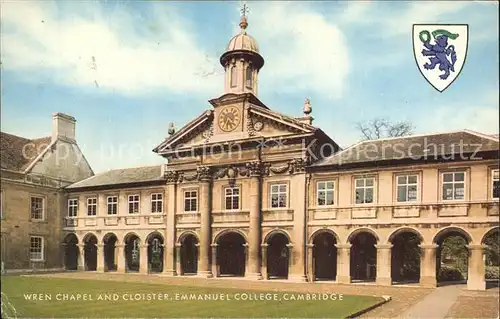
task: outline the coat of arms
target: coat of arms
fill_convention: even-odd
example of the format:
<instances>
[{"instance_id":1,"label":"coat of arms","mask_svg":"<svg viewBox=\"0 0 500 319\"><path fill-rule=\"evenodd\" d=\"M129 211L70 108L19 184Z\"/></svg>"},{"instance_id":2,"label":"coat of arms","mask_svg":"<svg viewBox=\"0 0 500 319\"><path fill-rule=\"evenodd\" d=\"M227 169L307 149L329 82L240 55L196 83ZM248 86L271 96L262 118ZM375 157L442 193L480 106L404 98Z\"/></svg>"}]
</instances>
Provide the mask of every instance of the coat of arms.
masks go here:
<instances>
[{"instance_id":1,"label":"coat of arms","mask_svg":"<svg viewBox=\"0 0 500 319\"><path fill-rule=\"evenodd\" d=\"M434 24L436 25L415 24L413 27L413 47L415 59L418 67L425 79L438 91L442 92L450 86L460 73L464 65L467 53L468 43L468 25Z\"/></svg>"}]
</instances>

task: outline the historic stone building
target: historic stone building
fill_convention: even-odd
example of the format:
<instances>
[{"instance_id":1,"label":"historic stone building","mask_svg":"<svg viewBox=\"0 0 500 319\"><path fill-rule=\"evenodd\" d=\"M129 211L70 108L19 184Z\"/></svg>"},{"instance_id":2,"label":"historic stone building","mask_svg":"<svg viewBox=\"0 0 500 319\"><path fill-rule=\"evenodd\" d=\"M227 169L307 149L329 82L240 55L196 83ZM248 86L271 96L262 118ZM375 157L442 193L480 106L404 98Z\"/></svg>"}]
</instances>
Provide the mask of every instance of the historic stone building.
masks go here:
<instances>
[{"instance_id":1,"label":"historic stone building","mask_svg":"<svg viewBox=\"0 0 500 319\"><path fill-rule=\"evenodd\" d=\"M35 139L29 139L2 132L0 136L1 164L1 185L0 200L1 222L1 251L2 271L6 269L58 269L62 268L61 259L62 222L61 217L65 215L66 205L64 199L64 187L93 175L92 170L85 159L76 142L75 135L75 118L61 113L53 114L52 136Z\"/></svg>"},{"instance_id":2,"label":"historic stone building","mask_svg":"<svg viewBox=\"0 0 500 319\"><path fill-rule=\"evenodd\" d=\"M232 38L220 60L225 72L225 94L209 101L212 106L177 131L170 125L169 136L152 151L168 160L167 165L114 170L89 177L64 188L62 238L65 269L73 270L157 273L172 276L195 275L205 277L243 276L254 280L329 281L344 283L371 281L383 285L412 281L424 286L436 286L438 272L445 257L441 255L443 241L450 236L461 236L464 249L469 251L467 279L469 289L485 289L484 264L484 239L499 229L498 137L466 131L366 141L342 150L327 134L313 125L310 100L305 101L302 117L291 117L275 112L258 99L258 74L264 63L255 40L246 33L247 19L242 16L241 33ZM414 255L401 252L413 250Z\"/></svg>"}]
</instances>

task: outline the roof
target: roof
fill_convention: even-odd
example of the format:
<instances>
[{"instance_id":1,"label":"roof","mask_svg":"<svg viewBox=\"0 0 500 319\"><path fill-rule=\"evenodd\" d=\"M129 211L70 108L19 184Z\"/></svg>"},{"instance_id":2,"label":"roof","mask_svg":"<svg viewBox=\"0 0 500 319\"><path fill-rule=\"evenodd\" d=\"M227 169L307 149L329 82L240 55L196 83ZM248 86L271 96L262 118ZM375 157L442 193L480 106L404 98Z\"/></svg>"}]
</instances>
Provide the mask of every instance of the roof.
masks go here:
<instances>
[{"instance_id":1,"label":"roof","mask_svg":"<svg viewBox=\"0 0 500 319\"><path fill-rule=\"evenodd\" d=\"M28 168L33 161L51 145L51 136L34 139L29 139L3 132L0 132L0 156L1 168L4 169L21 172Z\"/></svg>"},{"instance_id":2,"label":"roof","mask_svg":"<svg viewBox=\"0 0 500 319\"><path fill-rule=\"evenodd\" d=\"M101 173L70 185L65 188L69 189L88 188L102 186L106 186L130 184L142 183L158 181L163 181L162 169L162 165L157 165L155 166L138 167L132 168L116 169Z\"/></svg>"},{"instance_id":3,"label":"roof","mask_svg":"<svg viewBox=\"0 0 500 319\"><path fill-rule=\"evenodd\" d=\"M348 164L373 162L393 160L412 159L419 160L433 159L442 155L461 154L467 154L488 151L499 151L499 140L492 136L467 130L463 131L410 136L363 141L345 149L331 156L325 158L313 164L312 166L336 166Z\"/></svg>"}]
</instances>

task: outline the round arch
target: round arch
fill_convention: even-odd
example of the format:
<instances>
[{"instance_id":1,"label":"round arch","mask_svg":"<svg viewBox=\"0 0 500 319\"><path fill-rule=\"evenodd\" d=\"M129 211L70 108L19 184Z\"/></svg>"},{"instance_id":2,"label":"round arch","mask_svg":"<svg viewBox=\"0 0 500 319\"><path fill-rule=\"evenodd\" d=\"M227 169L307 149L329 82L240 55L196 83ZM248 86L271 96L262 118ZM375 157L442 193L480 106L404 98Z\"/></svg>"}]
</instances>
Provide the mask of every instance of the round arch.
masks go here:
<instances>
[{"instance_id":1,"label":"round arch","mask_svg":"<svg viewBox=\"0 0 500 319\"><path fill-rule=\"evenodd\" d=\"M264 237L263 235L263 239L262 244L268 244L272 237L278 234L280 234L286 237L290 245L291 244L292 244L291 238L289 234L286 230L280 229L273 229L269 231L268 231Z\"/></svg>"},{"instance_id":2,"label":"round arch","mask_svg":"<svg viewBox=\"0 0 500 319\"><path fill-rule=\"evenodd\" d=\"M469 244L473 243L473 240L471 236L466 230L461 227L455 226L450 226L439 230L438 232L434 234L432 241L433 244L437 244L440 238L450 233L458 233L462 235L467 242Z\"/></svg>"},{"instance_id":3,"label":"round arch","mask_svg":"<svg viewBox=\"0 0 500 319\"><path fill-rule=\"evenodd\" d=\"M63 241L63 243L67 243L66 244L70 242L75 242L70 240L72 239L76 239L76 244L80 243L79 242L78 236L74 233L67 233L64 238Z\"/></svg>"},{"instance_id":4,"label":"round arch","mask_svg":"<svg viewBox=\"0 0 500 319\"><path fill-rule=\"evenodd\" d=\"M150 233L146 236L146 238L145 242L148 243L155 237L160 237L163 242L164 242L164 236L158 231L154 231Z\"/></svg>"},{"instance_id":5,"label":"round arch","mask_svg":"<svg viewBox=\"0 0 500 319\"><path fill-rule=\"evenodd\" d=\"M93 237L98 241L96 242L99 242L98 237L97 235L92 232L88 232L90 233L86 233L83 237L82 242L83 243L89 242L87 241Z\"/></svg>"},{"instance_id":6,"label":"round arch","mask_svg":"<svg viewBox=\"0 0 500 319\"><path fill-rule=\"evenodd\" d=\"M487 230L483 235L481 239L481 244L484 244L485 239L489 236L496 232L500 232L500 227L498 226L494 226Z\"/></svg>"},{"instance_id":7,"label":"round arch","mask_svg":"<svg viewBox=\"0 0 500 319\"><path fill-rule=\"evenodd\" d=\"M230 229L226 229L219 232L214 236L214 239L213 244L218 244L219 241L224 235L232 233L236 233L242 236L246 244L248 241L247 237L245 233L237 229L232 228Z\"/></svg>"},{"instance_id":8,"label":"round arch","mask_svg":"<svg viewBox=\"0 0 500 319\"><path fill-rule=\"evenodd\" d=\"M188 230L183 232L179 235L176 243L181 245L188 236L194 236L196 239L198 243L199 241L199 237L197 233L194 231Z\"/></svg>"},{"instance_id":9,"label":"round arch","mask_svg":"<svg viewBox=\"0 0 500 319\"><path fill-rule=\"evenodd\" d=\"M323 228L315 231L310 235L308 242L308 244L313 244L314 240L315 239L317 235L319 235L323 233L328 233L332 235L335 239L336 243L340 243L340 241L338 235L332 230L327 228Z\"/></svg>"},{"instance_id":10,"label":"round arch","mask_svg":"<svg viewBox=\"0 0 500 319\"><path fill-rule=\"evenodd\" d=\"M119 244L119 240L118 236L114 233L113 232L109 232L104 235L102 239L102 244L106 244L112 237L116 238L115 244Z\"/></svg>"},{"instance_id":11,"label":"round arch","mask_svg":"<svg viewBox=\"0 0 500 319\"><path fill-rule=\"evenodd\" d=\"M347 237L346 244L350 244L353 239L359 234L365 232L370 234L373 235L377 243L381 242L380 241L380 238L376 231L374 229L367 227L361 227L351 231Z\"/></svg>"},{"instance_id":12,"label":"round arch","mask_svg":"<svg viewBox=\"0 0 500 319\"><path fill-rule=\"evenodd\" d=\"M406 232L412 233L416 235L420 241L420 244L425 244L425 241L423 236L422 235L416 228L407 226L402 226L404 227L400 227L395 230L388 236L387 243L392 243L395 237L403 233L408 233Z\"/></svg>"},{"instance_id":13,"label":"round arch","mask_svg":"<svg viewBox=\"0 0 500 319\"><path fill-rule=\"evenodd\" d=\"M139 240L139 244L143 243L142 242L140 237L137 233L133 232L130 232L128 233L124 236L123 243L126 243L130 238L135 237Z\"/></svg>"}]
</instances>

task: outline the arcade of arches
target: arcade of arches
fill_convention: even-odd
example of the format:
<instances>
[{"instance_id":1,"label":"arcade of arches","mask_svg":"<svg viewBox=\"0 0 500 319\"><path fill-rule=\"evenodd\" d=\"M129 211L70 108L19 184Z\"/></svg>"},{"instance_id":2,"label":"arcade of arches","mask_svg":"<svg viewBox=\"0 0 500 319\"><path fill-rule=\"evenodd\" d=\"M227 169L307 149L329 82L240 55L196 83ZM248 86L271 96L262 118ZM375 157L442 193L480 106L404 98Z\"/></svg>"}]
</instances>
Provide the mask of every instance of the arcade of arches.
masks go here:
<instances>
[{"instance_id":1,"label":"arcade of arches","mask_svg":"<svg viewBox=\"0 0 500 319\"><path fill-rule=\"evenodd\" d=\"M484 233L479 243L475 242L466 230L456 227L447 227L440 230L431 238L424 238L418 230L411 228L395 229L384 243L374 229L362 228L352 231L343 242L333 230L321 229L312 234L309 241L306 257L307 269L306 274L309 281L332 281L340 283L368 282L372 281L382 285L391 285L405 283L419 283L424 286L434 286L443 281L467 281L470 289L485 289L485 277L483 255L490 245L498 241L500 231L497 226ZM165 246L164 236L159 232L152 232L143 238L131 232L121 238L113 233L108 233L99 238L93 233L86 234L80 239L73 233L66 234L63 244L65 248L64 263L67 270L106 271L150 273L167 273L165 262L169 247ZM227 230L216 236L212 245L211 258L211 266L213 277L248 277L248 241L246 235L238 230ZM292 258L294 249L293 241L286 231L274 230L267 234L262 242L260 254L262 278L267 280L280 279L289 279L289 273L293 266ZM175 256L176 269L173 274L186 276L199 274L199 235L192 230L180 234L175 247ZM492 261L498 265L498 253Z\"/></svg>"}]
</instances>

